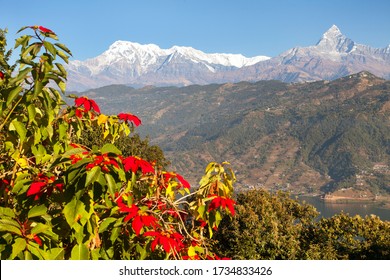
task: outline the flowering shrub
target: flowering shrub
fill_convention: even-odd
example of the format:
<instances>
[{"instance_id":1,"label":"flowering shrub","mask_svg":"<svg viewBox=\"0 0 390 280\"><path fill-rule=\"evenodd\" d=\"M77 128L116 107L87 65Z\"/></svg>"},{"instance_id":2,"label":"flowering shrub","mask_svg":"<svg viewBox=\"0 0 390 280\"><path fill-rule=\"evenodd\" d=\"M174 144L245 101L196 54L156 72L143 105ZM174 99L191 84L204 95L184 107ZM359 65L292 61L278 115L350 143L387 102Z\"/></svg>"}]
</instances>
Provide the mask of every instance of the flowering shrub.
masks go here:
<instances>
[{"instance_id":1,"label":"flowering shrub","mask_svg":"<svg viewBox=\"0 0 390 280\"><path fill-rule=\"evenodd\" d=\"M102 114L97 103L88 97L68 96L74 99L74 104L67 105L62 97L65 93L67 72L58 59L67 63L71 52L66 46L58 42L57 35L50 29L40 26L26 26L18 32L29 30L31 34L23 35L16 40L15 49L20 49L20 59L13 65L8 64L9 54L6 50L5 37L0 38L0 242L0 259L219 259L211 250L210 239L217 228L224 214L234 215L234 202L231 198L235 179L234 174L227 163L209 163L197 189L192 187L180 174L165 170L155 164L137 156L124 157L121 150L114 145L115 140L131 133L134 126L141 126L141 120L130 112L111 116ZM81 131L101 131L108 143L101 146L86 147L81 144Z\"/></svg>"}]
</instances>

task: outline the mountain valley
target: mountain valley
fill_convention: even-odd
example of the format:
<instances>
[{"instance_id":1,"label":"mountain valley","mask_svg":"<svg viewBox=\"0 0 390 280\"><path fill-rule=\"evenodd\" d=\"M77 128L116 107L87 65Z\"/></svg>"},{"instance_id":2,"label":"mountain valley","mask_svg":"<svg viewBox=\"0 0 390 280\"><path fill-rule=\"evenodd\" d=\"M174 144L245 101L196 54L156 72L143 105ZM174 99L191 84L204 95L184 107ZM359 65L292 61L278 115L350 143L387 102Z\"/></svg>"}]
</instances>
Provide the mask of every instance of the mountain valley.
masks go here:
<instances>
[{"instance_id":1,"label":"mountain valley","mask_svg":"<svg viewBox=\"0 0 390 280\"><path fill-rule=\"evenodd\" d=\"M328 194L327 198L342 197L371 200L380 197L390 197L390 82L365 71L331 81L320 81L290 84L275 80L254 82L246 82L188 86L184 87L156 87L150 86L137 89L121 85L108 86L80 93L95 99L106 114L116 114L120 112L130 112L139 116L144 124L135 130L144 136L149 136L152 143L160 146L171 163L171 168L186 177L192 185L196 185L209 161L229 161L236 172L239 187L252 188L260 187L275 190L281 189L302 194Z\"/></svg>"}]
</instances>

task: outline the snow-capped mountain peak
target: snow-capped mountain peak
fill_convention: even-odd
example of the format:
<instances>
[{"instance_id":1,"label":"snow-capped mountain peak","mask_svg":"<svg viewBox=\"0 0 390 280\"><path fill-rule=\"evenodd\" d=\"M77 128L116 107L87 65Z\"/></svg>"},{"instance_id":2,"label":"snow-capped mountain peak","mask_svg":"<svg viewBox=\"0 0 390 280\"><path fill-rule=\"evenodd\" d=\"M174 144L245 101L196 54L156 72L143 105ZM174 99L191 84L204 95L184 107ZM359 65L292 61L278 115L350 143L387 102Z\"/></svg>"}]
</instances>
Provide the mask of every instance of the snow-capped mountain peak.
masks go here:
<instances>
[{"instance_id":1,"label":"snow-capped mountain peak","mask_svg":"<svg viewBox=\"0 0 390 280\"><path fill-rule=\"evenodd\" d=\"M193 84L201 84L245 81L257 81L263 79L275 79L288 82L311 81L321 79L332 79L365 70L384 78L390 78L390 45L383 48L376 48L356 43L344 35L337 26L333 24L322 36L316 45L305 47L296 47L288 50L275 57L271 58L264 56L246 57L240 54L214 53L206 53L191 47L176 46L166 49L161 48L154 44L142 44L125 41L115 41L107 50L97 57L81 61L71 61L67 67L69 73L68 84L68 90L83 90L113 84L126 84L134 86L155 85L174 85L179 86Z\"/></svg>"},{"instance_id":2,"label":"snow-capped mountain peak","mask_svg":"<svg viewBox=\"0 0 390 280\"><path fill-rule=\"evenodd\" d=\"M143 45L138 43L126 41L115 41L109 48L106 52L116 54L123 54L128 55L130 51L131 52L140 52L151 53L162 54L162 51L157 45L153 44L147 44Z\"/></svg>"},{"instance_id":3,"label":"snow-capped mountain peak","mask_svg":"<svg viewBox=\"0 0 390 280\"><path fill-rule=\"evenodd\" d=\"M354 48L355 43L344 35L342 34L340 30L336 25L332 25L332 27L325 32L322 36L322 37L316 45L317 50L324 52L329 52L346 53L351 52Z\"/></svg>"},{"instance_id":4,"label":"snow-capped mountain peak","mask_svg":"<svg viewBox=\"0 0 390 280\"><path fill-rule=\"evenodd\" d=\"M191 63L214 73L216 68L232 67L239 68L251 65L270 58L266 56L258 56L249 58L239 54L231 54L217 53L209 54L193 48L192 47L174 46L168 49L163 49L154 44L140 44L135 42L123 41L117 41L110 45L108 49L99 56L83 61L71 61L68 68L71 73L81 73L90 76L105 75L105 79L115 76L117 80L124 81L128 78L136 79L136 78L146 74L150 75L163 68L166 69L173 63L179 63L185 68L177 70L176 68L175 73L188 71L190 69L196 72L195 68L187 64ZM186 70L184 65L188 65Z\"/></svg>"}]
</instances>

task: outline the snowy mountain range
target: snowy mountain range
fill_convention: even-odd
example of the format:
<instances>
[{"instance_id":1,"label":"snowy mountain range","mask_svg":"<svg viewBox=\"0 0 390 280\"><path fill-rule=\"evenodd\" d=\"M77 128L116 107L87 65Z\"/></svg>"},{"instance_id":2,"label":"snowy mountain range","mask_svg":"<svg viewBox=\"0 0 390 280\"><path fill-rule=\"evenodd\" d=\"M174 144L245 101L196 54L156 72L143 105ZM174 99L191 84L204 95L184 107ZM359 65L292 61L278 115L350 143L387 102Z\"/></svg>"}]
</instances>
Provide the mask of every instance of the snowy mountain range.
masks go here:
<instances>
[{"instance_id":1,"label":"snowy mountain range","mask_svg":"<svg viewBox=\"0 0 390 280\"><path fill-rule=\"evenodd\" d=\"M158 46L153 44L142 45L137 43L122 41L117 41L112 44L107 51L96 57L82 61L75 60L70 62L67 68L69 73L68 82L68 89L80 91L112 84L124 84L139 87L149 85L162 86L173 85L180 86L194 84L203 84L248 81L269 80L273 79L288 82L298 82L318 80L331 80L354 73L362 71L369 71L378 76L390 79L390 45L384 48L375 48L356 43L342 34L338 27L334 25L326 31L316 45L307 47L295 47L275 57L259 56L249 58L239 54L228 54L220 53L208 54L190 47L183 47L175 46L169 49L162 49Z\"/></svg>"}]
</instances>

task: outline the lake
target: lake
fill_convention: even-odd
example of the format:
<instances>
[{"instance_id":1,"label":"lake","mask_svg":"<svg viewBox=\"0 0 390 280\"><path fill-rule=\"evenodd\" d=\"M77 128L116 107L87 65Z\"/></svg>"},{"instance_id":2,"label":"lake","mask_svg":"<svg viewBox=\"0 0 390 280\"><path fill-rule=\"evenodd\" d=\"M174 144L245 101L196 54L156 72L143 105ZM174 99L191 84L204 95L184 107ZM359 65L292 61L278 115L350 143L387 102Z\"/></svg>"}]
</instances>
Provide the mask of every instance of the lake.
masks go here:
<instances>
[{"instance_id":1,"label":"lake","mask_svg":"<svg viewBox=\"0 0 390 280\"><path fill-rule=\"evenodd\" d=\"M300 196L298 198L299 201L305 201L310 204L311 204L316 208L319 213L320 211L320 216L327 218L339 213L342 211L349 214L351 216L359 215L363 217L373 214L379 217L384 221L390 221L390 209L382 208L377 204L371 203L330 203L323 200L318 197Z\"/></svg>"}]
</instances>

